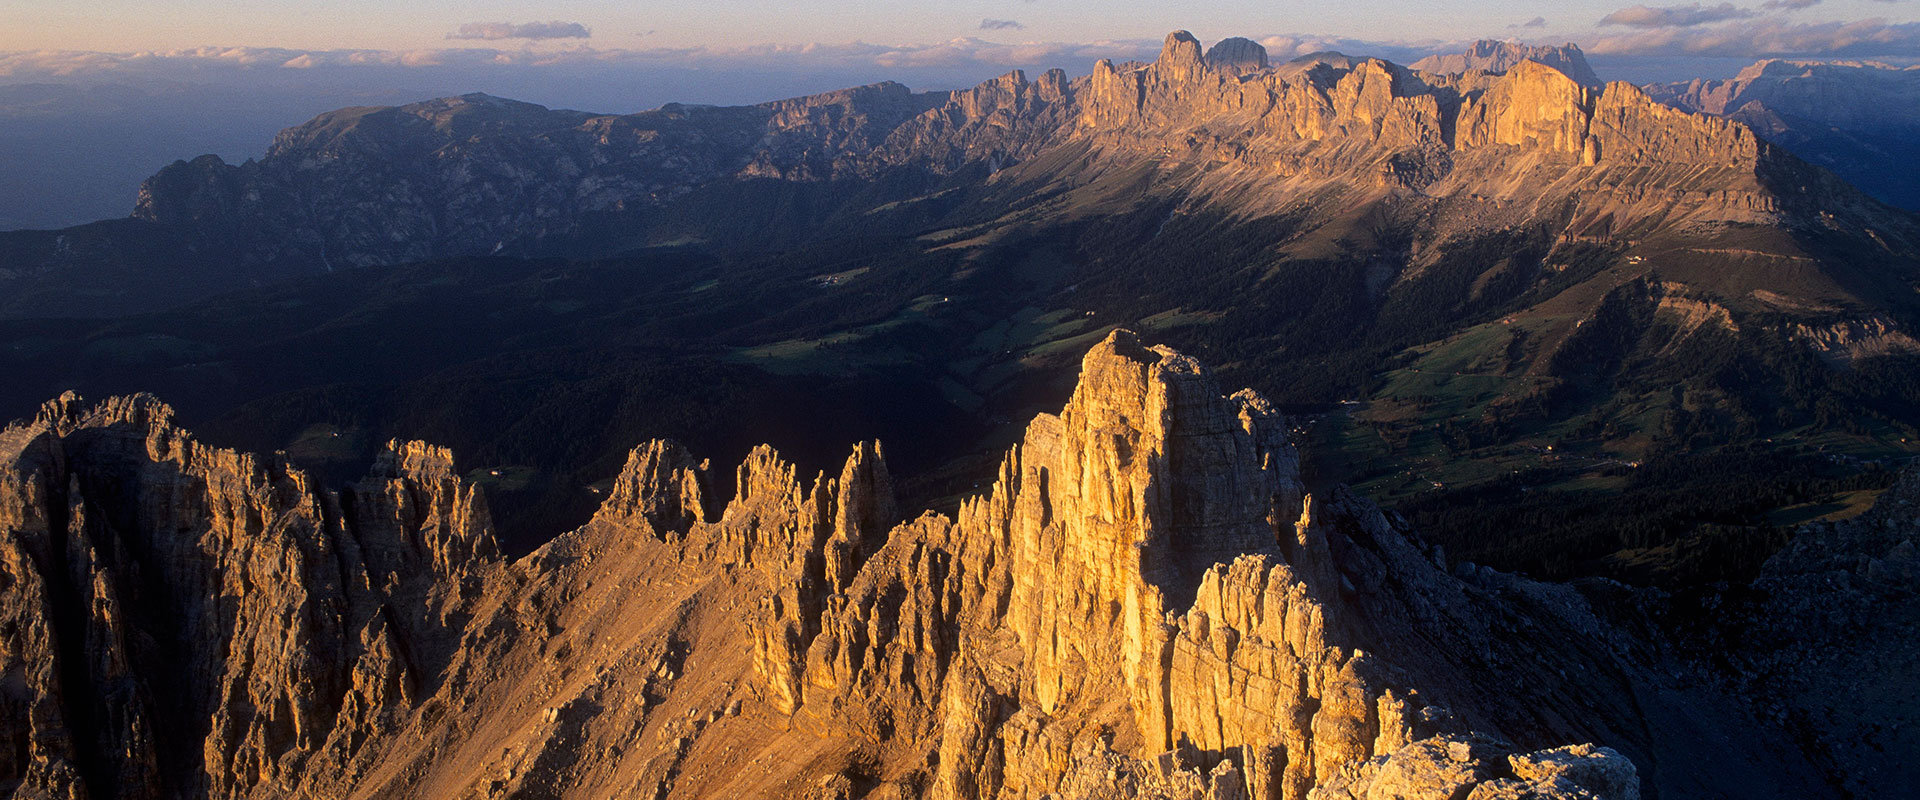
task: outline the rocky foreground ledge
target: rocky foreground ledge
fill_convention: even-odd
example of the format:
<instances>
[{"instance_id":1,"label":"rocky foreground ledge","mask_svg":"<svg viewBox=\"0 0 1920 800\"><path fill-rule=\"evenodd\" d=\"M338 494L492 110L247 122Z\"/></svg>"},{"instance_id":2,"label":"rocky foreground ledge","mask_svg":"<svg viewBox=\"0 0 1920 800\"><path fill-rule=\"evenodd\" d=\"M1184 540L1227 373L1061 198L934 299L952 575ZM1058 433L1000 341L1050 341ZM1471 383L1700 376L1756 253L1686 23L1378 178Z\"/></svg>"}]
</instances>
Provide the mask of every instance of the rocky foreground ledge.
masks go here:
<instances>
[{"instance_id":1,"label":"rocky foreground ledge","mask_svg":"<svg viewBox=\"0 0 1920 800\"><path fill-rule=\"evenodd\" d=\"M735 472L735 497L721 505L709 466L669 441L639 446L594 520L515 563L499 555L480 491L461 480L444 448L395 441L361 483L330 491L284 461L202 446L152 397L115 398L90 408L68 395L0 435L0 792L34 798L539 797L1451 798L1822 797L1837 794L1799 745L1670 654L1625 586L1544 584L1469 566L1457 570L1365 500L1343 490L1308 497L1279 415L1251 391L1225 396L1196 361L1119 330L1085 356L1078 388L1062 413L1035 419L989 489L951 517L928 513L900 523L880 445L858 445L839 474L805 481L769 447L757 448Z\"/></svg>"}]
</instances>

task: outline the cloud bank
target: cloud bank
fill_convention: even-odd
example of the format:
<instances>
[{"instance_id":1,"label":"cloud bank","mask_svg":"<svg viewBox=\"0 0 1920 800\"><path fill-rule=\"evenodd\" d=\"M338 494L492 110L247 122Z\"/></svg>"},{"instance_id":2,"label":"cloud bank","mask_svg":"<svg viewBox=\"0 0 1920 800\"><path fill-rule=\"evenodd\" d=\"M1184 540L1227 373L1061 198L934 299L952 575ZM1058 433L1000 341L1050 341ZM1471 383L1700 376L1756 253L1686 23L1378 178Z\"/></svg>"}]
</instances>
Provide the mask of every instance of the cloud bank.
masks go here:
<instances>
[{"instance_id":1,"label":"cloud bank","mask_svg":"<svg viewBox=\"0 0 1920 800\"><path fill-rule=\"evenodd\" d=\"M1616 11L1601 19L1599 24L1603 26L1622 26L1638 28L1668 28L1689 27L1759 16L1758 12L1726 3L1708 7L1695 3L1686 6L1654 7L1638 5Z\"/></svg>"},{"instance_id":2,"label":"cloud bank","mask_svg":"<svg viewBox=\"0 0 1920 800\"><path fill-rule=\"evenodd\" d=\"M452 40L538 40L574 38L583 39L591 37L591 31L580 23L554 20L546 22L513 23L499 22L480 22L463 24L456 32L447 34L446 38Z\"/></svg>"},{"instance_id":3,"label":"cloud bank","mask_svg":"<svg viewBox=\"0 0 1920 800\"><path fill-rule=\"evenodd\" d=\"M1769 57L1860 58L1883 57L1920 57L1920 22L1894 23L1878 18L1850 21L1795 23L1778 18L1739 21L1712 27L1653 28L1599 38L1586 48L1589 53L1607 55L1655 55L1740 58L1751 59Z\"/></svg>"}]
</instances>

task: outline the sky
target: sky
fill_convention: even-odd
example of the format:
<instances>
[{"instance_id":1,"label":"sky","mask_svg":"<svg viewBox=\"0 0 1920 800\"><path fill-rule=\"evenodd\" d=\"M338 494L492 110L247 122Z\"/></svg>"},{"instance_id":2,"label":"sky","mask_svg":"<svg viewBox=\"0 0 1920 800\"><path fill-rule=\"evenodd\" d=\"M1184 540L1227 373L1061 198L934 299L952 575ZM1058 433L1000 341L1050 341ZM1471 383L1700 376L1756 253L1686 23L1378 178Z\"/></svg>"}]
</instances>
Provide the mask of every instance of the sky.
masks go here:
<instances>
[{"instance_id":1,"label":"sky","mask_svg":"<svg viewBox=\"0 0 1920 800\"><path fill-rule=\"evenodd\" d=\"M759 45L923 45L976 37L999 43L1075 43L1158 38L1171 29L1186 28L1208 40L1232 36L1306 35L1399 43L1442 42L1518 37L1533 41L1576 40L1591 49L1676 54L1703 47L1729 53L1754 44L1816 51L1877 35L1889 54L1920 54L1920 3L1913 0L1795 0L1639 5L1612 0L1557 2L1300 2L1296 0L1214 0L1200 5L1138 0L762 0L548 0L542 3L480 0L5 0L0 51L164 52L212 47L409 51L480 47L544 51L586 48L596 50L739 49ZM1849 36L1844 27L1866 25Z\"/></svg>"},{"instance_id":2,"label":"sky","mask_svg":"<svg viewBox=\"0 0 1920 800\"><path fill-rule=\"evenodd\" d=\"M965 87L1012 69L1062 68L1083 75L1098 58L1148 59L1168 30L1189 29L1206 42L1242 35L1263 42L1277 59L1326 49L1408 62L1485 37L1584 46L1603 78L1642 82L1728 76L1760 56L1920 59L1920 0L1753 0L1641 5L1612 0L1558 2L1299 2L1295 0L1216 0L1198 5L1139 0L674 0L328 0L0 0L0 84L85 83L280 86L334 99L349 92L386 97L487 90L534 102L599 111L633 111L667 102L744 103L891 79L921 90Z\"/></svg>"},{"instance_id":3,"label":"sky","mask_svg":"<svg viewBox=\"0 0 1920 800\"><path fill-rule=\"evenodd\" d=\"M0 29L0 50L143 51L219 46L244 46L313 49L420 49L462 41L503 41L499 39L454 39L467 24L577 23L589 36L544 39L605 48L731 46L772 43L925 43L990 33L999 41L1083 41L1156 37L1176 27L1227 35L1317 34L1381 40L1467 39L1523 33L1529 37L1577 37L1625 31L1662 17L1658 14L1630 15L1603 27L1601 21L1633 4L1602 0L1549 3L1392 1L1365 3L1300 2L1296 0L1215 0L1202 4L1175 4L1142 0L786 0L712 0L705 2L646 0L550 0L540 3L451 0L7 0L8 25ZM1756 0L1750 3L1650 4L1649 12L1690 8L1701 23L1781 16L1799 24L1881 18L1893 23L1916 21L1915 3L1880 0Z\"/></svg>"}]
</instances>

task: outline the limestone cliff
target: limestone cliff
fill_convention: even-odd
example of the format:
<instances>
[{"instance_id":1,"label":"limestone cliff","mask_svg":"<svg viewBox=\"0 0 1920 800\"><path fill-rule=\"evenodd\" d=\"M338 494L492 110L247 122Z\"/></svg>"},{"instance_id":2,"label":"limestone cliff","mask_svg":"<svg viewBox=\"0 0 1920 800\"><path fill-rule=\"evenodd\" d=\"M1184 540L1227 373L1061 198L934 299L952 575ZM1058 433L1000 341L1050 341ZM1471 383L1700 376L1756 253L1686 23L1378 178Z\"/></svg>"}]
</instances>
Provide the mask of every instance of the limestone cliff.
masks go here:
<instances>
[{"instance_id":1,"label":"limestone cliff","mask_svg":"<svg viewBox=\"0 0 1920 800\"><path fill-rule=\"evenodd\" d=\"M1151 159L1207 165L1217 183L1258 184L1266 206L1292 202L1314 187L1346 185L1409 187L1440 196L1566 197L1579 182L1629 186L1635 197L1673 194L1679 209L1650 215L1758 220L1773 209L1757 177L1759 147L1747 129L1716 118L1673 112L1629 85L1600 85L1576 50L1525 50L1502 45L1473 61L1474 69L1417 72L1376 59L1319 56L1276 67L1258 43L1234 37L1207 49L1182 30L1169 35L1157 60L1147 64L1096 63L1091 75L1073 79L1057 68L1032 79L1018 70L968 90L916 94L896 83L884 83L747 107L670 106L629 115L588 115L474 94L399 107L341 109L281 133L265 159L234 167L209 156L163 169L143 186L134 216L190 231L198 247L260 265L341 267L473 254L584 235L597 216L669 207L698 192L757 178L800 183L872 178L887 172L939 176L1005 167L1091 144L1097 164L1115 168Z\"/></svg>"},{"instance_id":2,"label":"limestone cliff","mask_svg":"<svg viewBox=\"0 0 1920 800\"><path fill-rule=\"evenodd\" d=\"M1153 63L1125 70L1102 61L1091 76L1075 136L1133 158L1152 157L1169 164L1208 164L1203 181L1215 192L1242 185L1256 188L1234 194L1241 203L1269 209L1318 191L1353 193L1355 186L1406 191L1437 201L1572 207L1571 230L1581 232L1602 219L1656 226L1712 221L1769 222L1779 209L1764 181L1766 149L1745 127L1715 118L1676 113L1629 84L1587 86L1538 61L1522 60L1502 74L1427 75L1376 59L1309 57L1280 69L1251 72L1211 68L1191 35L1176 31ZM1468 220L1485 215L1463 205L1454 215ZM1658 209L1642 201L1653 195L1665 199Z\"/></svg>"},{"instance_id":3,"label":"limestone cliff","mask_svg":"<svg viewBox=\"0 0 1920 800\"><path fill-rule=\"evenodd\" d=\"M881 447L858 445L839 470L808 478L770 448L757 448L735 472L733 499L718 506L708 467L671 442L637 447L594 520L515 563L496 556L479 493L459 480L444 449L398 442L351 491L328 493L282 463L199 446L153 398L120 398L86 410L71 396L0 435L8 459L0 477L0 655L11 678L0 691L0 786L20 797L695 797L1620 798L1724 792L1755 797L1832 795L1803 752L1671 653L1643 615L1647 600L1617 586L1555 587L1447 561L1364 500L1338 488L1308 495L1281 417L1254 393L1223 394L1196 361L1120 331L1087 353L1076 392L1059 414L1038 417L1000 465L996 481L951 517L929 513L901 523Z\"/></svg>"},{"instance_id":4,"label":"limestone cliff","mask_svg":"<svg viewBox=\"0 0 1920 800\"><path fill-rule=\"evenodd\" d=\"M1598 83L1572 50L1476 46L1469 68L1429 64L1433 72L1329 52L1275 64L1257 42L1232 37L1207 48L1187 32L1174 32L1152 63L1091 64L1091 74L1011 72L966 90L919 93L889 82L750 106L672 105L632 114L590 114L471 94L394 107L338 109L280 133L264 158L233 166L212 155L173 163L143 183L130 221L63 231L0 236L0 315L105 314L154 308L247 284L336 269L474 256L610 255L652 245L800 241L834 230L920 231L937 224L1053 224L1117 200L1152 202L1175 196L1185 205L1246 218L1306 213L1313 224L1336 224L1353 210L1392 205L1427 223L1413 237L1431 245L1503 228L1545 228L1568 239L1630 246L1654 238L1712 239L1729 224L1771 229L1767 249L1794 250L1789 231L1825 227L1907 259L1920 239L1914 224L1762 140L1743 122L1673 109L1631 85ZM1119 175L1136 175L1126 190L1153 196L1082 199L1071 192ZM1884 154L1912 137L1875 139Z\"/></svg>"}]
</instances>

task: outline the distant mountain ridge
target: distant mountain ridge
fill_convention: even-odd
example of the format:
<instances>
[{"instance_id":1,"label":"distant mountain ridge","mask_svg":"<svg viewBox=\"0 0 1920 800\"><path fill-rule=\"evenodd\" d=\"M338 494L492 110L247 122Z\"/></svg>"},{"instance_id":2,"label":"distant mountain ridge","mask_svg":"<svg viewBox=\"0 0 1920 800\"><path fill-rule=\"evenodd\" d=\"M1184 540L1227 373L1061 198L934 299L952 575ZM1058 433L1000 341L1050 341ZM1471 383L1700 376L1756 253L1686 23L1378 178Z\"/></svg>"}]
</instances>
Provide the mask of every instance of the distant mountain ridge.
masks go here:
<instances>
[{"instance_id":1,"label":"distant mountain ridge","mask_svg":"<svg viewBox=\"0 0 1920 800\"><path fill-rule=\"evenodd\" d=\"M1910 209L1920 209L1920 181L1911 165L1920 160L1920 66L1900 67L1878 62L1768 59L1754 63L1729 80L1697 80L1646 86L1651 97L1685 110L1722 116L1747 124L1766 139L1787 148L1811 162L1826 167L1885 201Z\"/></svg>"},{"instance_id":2,"label":"distant mountain ridge","mask_svg":"<svg viewBox=\"0 0 1920 800\"><path fill-rule=\"evenodd\" d=\"M1558 46L1544 45L1528 45L1516 42L1495 40L1479 40L1462 53L1433 55L1410 64L1412 69L1439 74L1459 74L1472 70L1501 73L1511 70L1524 61L1533 61L1557 69L1583 86L1600 87L1605 84L1593 70L1581 49L1572 42Z\"/></svg>"},{"instance_id":3,"label":"distant mountain ridge","mask_svg":"<svg viewBox=\"0 0 1920 800\"><path fill-rule=\"evenodd\" d=\"M1370 185L1441 198L1506 195L1500 205L1573 202L1580 236L1597 220L1769 222L1780 218L1782 195L1765 184L1806 181L1768 176L1793 169L1742 126L1671 111L1628 84L1597 85L1578 50L1484 43L1460 58L1474 70L1451 75L1413 71L1376 59L1318 56L1274 66L1255 42L1230 38L1205 53L1193 36L1178 31L1151 65L1097 65L1092 75L1071 80L1058 69L1032 79L1017 71L967 90L918 94L890 82L750 107L669 106L622 117L561 111L479 94L399 107L341 109L281 133L264 159L233 166L209 156L170 165L145 183L131 223L0 236L0 281L17 299L0 313L109 313L223 286L337 268L500 252L597 251L714 235L712 230L661 230L663 213L693 194L750 191L752 181L868 183L867 207L882 206L948 182L969 183L1066 147L1092 147L1099 170L1144 163L1233 165L1206 177L1209 183L1252 185L1263 207L1295 202L1309 186ZM1588 191L1548 177L1521 178L1544 160L1588 169ZM1837 208L1857 205L1845 188L1814 181ZM1895 230L1909 222L1877 222L1876 229ZM1672 202L1642 203L1639 199L1671 194Z\"/></svg>"}]
</instances>

